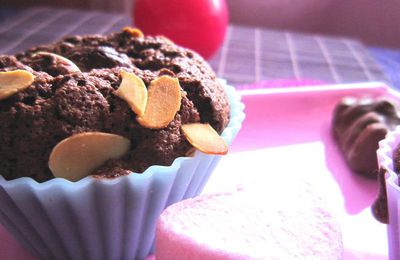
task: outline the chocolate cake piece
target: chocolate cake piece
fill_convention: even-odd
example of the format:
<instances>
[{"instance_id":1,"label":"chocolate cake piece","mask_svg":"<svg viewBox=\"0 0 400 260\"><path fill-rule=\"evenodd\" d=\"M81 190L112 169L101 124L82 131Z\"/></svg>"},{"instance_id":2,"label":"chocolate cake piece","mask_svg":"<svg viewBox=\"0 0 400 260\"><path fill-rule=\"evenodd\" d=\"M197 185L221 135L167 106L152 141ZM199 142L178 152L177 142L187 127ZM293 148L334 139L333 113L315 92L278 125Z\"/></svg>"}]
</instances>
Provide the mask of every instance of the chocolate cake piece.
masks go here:
<instances>
[{"instance_id":1,"label":"chocolate cake piece","mask_svg":"<svg viewBox=\"0 0 400 260\"><path fill-rule=\"evenodd\" d=\"M208 123L220 134L229 122L229 107L228 100L222 86L209 66L199 55L187 49L177 46L164 37L137 37L125 31L104 36L97 35L87 36L72 36L52 44L36 47L14 56L0 55L0 71L7 71L19 69L30 71L35 77L34 82L27 88L0 102L0 167L0 174L8 180L26 176L41 182L54 178L48 167L49 156L54 146L62 140L74 134L85 132L102 132L115 134L128 138L131 142L130 150L123 158L110 160L92 173L100 177L115 177L133 172L142 172L152 165L170 165L175 158L186 155L192 148L182 133L180 128L182 124L198 122ZM147 88L151 81L163 75L168 75L178 79L182 90L181 108L167 127L160 129L151 129L144 127L137 122L136 116L125 101L115 95L114 91L121 85L121 70L133 73L143 80ZM49 53L58 55L66 59L61 62L59 58L49 55Z\"/></svg>"},{"instance_id":2,"label":"chocolate cake piece","mask_svg":"<svg viewBox=\"0 0 400 260\"><path fill-rule=\"evenodd\" d=\"M336 106L333 115L332 129L334 137L342 151L348 164L353 171L367 177L376 178L376 173L378 170L376 151L378 148L378 142L383 139L388 131L393 129L400 123L400 119L398 113L394 104L387 100L379 99L381 100L345 98Z\"/></svg>"}]
</instances>

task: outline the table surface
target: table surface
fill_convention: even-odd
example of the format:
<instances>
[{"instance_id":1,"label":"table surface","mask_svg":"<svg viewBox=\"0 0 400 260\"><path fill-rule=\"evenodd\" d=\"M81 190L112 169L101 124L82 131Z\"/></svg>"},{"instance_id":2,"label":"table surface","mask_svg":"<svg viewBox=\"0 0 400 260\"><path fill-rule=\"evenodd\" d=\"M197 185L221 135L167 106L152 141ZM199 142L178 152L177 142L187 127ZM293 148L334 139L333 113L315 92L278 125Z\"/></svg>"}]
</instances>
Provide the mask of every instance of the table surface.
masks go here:
<instances>
[{"instance_id":1,"label":"table surface","mask_svg":"<svg viewBox=\"0 0 400 260\"><path fill-rule=\"evenodd\" d=\"M381 81L400 89L400 79L393 68L400 66L400 54L394 55L395 52L377 49L369 49L357 41L345 38L336 38L283 31L275 31L263 28L245 27L237 25L232 25L228 28L225 40L221 48L209 62L219 77L227 79L231 84L238 86L264 80L273 81L282 79L301 80L307 79L318 80L328 83L344 83L374 81ZM49 43L67 35L78 34L102 34L120 30L123 27L131 24L131 19L125 15L62 9L40 8L21 10L0 9L0 54L13 54L36 45Z\"/></svg>"}]
</instances>

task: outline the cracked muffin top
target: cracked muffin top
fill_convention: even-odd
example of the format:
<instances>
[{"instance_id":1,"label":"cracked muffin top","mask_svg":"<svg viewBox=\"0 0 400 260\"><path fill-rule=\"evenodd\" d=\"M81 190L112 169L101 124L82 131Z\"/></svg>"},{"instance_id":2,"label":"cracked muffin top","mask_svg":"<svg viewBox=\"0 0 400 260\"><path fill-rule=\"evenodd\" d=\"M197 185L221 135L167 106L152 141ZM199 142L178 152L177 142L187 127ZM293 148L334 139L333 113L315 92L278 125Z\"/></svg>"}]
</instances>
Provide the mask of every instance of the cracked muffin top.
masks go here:
<instances>
[{"instance_id":1,"label":"cracked muffin top","mask_svg":"<svg viewBox=\"0 0 400 260\"><path fill-rule=\"evenodd\" d=\"M36 47L15 55L0 55L0 73L16 71L26 71L33 75L33 81L9 96L0 100L0 174L6 179L13 179L26 176L42 182L55 177L49 167L49 158L54 147L67 138L81 133L94 132L108 133L120 136L131 141L128 151L118 158L108 159L89 173L104 178L112 178L134 172L142 172L152 165L170 165L175 158L187 155L194 148L182 131L182 125L194 123L207 123L220 134L229 122L229 106L227 97L215 74L206 62L197 54L190 50L178 46L164 37L144 37L140 32L128 28L120 32L104 35L71 36L51 44ZM180 87L180 102L177 111L165 126L154 128L143 126L138 117L126 100L115 94L124 79L121 71L137 76L148 90L151 84L164 77L176 80ZM149 103L151 94L149 90Z\"/></svg>"}]
</instances>

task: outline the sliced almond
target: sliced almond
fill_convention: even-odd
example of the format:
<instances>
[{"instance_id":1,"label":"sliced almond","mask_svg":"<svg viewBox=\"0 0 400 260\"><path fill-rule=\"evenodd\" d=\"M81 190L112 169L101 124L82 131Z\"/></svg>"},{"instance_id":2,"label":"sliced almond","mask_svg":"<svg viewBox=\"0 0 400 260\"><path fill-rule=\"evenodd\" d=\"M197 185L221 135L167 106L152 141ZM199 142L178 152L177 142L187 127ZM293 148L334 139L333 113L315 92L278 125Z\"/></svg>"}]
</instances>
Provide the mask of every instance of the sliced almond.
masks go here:
<instances>
[{"instance_id":1,"label":"sliced almond","mask_svg":"<svg viewBox=\"0 0 400 260\"><path fill-rule=\"evenodd\" d=\"M131 108L133 112L142 117L144 114L147 102L147 89L142 79L132 73L121 71L121 75L122 79L121 83L118 89L113 93L117 96L126 101Z\"/></svg>"},{"instance_id":2,"label":"sliced almond","mask_svg":"<svg viewBox=\"0 0 400 260\"><path fill-rule=\"evenodd\" d=\"M128 26L123 28L123 31L128 33L132 35L133 37L138 38L143 38L144 36L143 32L140 29L129 27Z\"/></svg>"},{"instance_id":3,"label":"sliced almond","mask_svg":"<svg viewBox=\"0 0 400 260\"><path fill-rule=\"evenodd\" d=\"M223 155L228 152L228 147L223 138L208 124L197 123L187 124L180 126L186 138L192 146L196 148L202 152L208 154L216 154Z\"/></svg>"},{"instance_id":4,"label":"sliced almond","mask_svg":"<svg viewBox=\"0 0 400 260\"><path fill-rule=\"evenodd\" d=\"M179 110L181 105L181 89L178 79L167 76L161 76L151 82L148 91L148 99L145 111L143 116L137 117L137 120L142 126L153 129L158 129L166 127L174 118L176 114Z\"/></svg>"},{"instance_id":5,"label":"sliced almond","mask_svg":"<svg viewBox=\"0 0 400 260\"><path fill-rule=\"evenodd\" d=\"M67 179L71 181L77 181L89 175L97 168L104 164L107 160L119 158L128 152L130 146L130 142L128 139L118 135L99 132L86 132L84 133L77 134L63 140L54 147L50 155L48 164L50 169L55 177L59 177Z\"/></svg>"},{"instance_id":6,"label":"sliced almond","mask_svg":"<svg viewBox=\"0 0 400 260\"><path fill-rule=\"evenodd\" d=\"M34 80L34 75L31 73L27 71L23 70L13 70L15 71L0 72L0 100L3 100L9 97L26 88L32 84Z\"/></svg>"},{"instance_id":7,"label":"sliced almond","mask_svg":"<svg viewBox=\"0 0 400 260\"><path fill-rule=\"evenodd\" d=\"M193 157L196 150L196 148L192 147L185 153L186 158L187 157Z\"/></svg>"},{"instance_id":8,"label":"sliced almond","mask_svg":"<svg viewBox=\"0 0 400 260\"><path fill-rule=\"evenodd\" d=\"M67 67L69 72L72 73L77 72L81 72L81 71L77 65L75 63L68 59L64 57L54 53L46 52L41 51L34 54L32 57L39 56L46 56L53 57L57 63L66 67Z\"/></svg>"}]
</instances>

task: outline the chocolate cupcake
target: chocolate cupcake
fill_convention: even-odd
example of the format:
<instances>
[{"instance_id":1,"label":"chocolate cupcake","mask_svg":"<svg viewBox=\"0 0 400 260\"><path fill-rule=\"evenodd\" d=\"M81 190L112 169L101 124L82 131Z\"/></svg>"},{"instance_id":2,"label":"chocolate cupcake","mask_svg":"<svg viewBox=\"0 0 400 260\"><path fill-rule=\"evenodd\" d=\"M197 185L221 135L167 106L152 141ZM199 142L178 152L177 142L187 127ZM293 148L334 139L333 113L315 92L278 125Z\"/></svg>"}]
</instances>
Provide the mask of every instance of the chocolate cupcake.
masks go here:
<instances>
[{"instance_id":1,"label":"chocolate cupcake","mask_svg":"<svg viewBox=\"0 0 400 260\"><path fill-rule=\"evenodd\" d=\"M61 259L67 258L80 259L123 259L144 258L151 250L154 236L155 220L164 208L173 203L200 193L221 155L226 153L227 146L236 135L244 118L243 106L233 88L218 80L208 64L196 53L176 45L164 37L144 37L139 30L127 28L120 32L108 35L72 36L52 44L36 47L14 56L0 55L0 153L1 159L0 176L0 219L11 232L35 254L42 258Z\"/></svg>"},{"instance_id":2,"label":"chocolate cupcake","mask_svg":"<svg viewBox=\"0 0 400 260\"><path fill-rule=\"evenodd\" d=\"M34 73L35 80L31 85L0 103L0 130L3 134L0 138L0 156L4 158L0 172L7 180L25 176L31 177L38 181L44 181L54 178L48 166L51 149L62 140L70 136L84 132L102 132L116 134L131 140L132 144L124 158L110 161L90 174L106 177L115 177L133 172L142 172L152 165L170 165L175 158L186 155L191 146L181 132L181 125L192 123L208 123L220 134L229 122L229 106L226 94L210 68L197 54L177 46L167 39L160 37L142 37L127 30L107 36L76 36L66 38L56 43L34 48L15 56L0 56L0 71L29 68ZM177 79L182 93L180 100L180 109L166 126L158 129L151 128L141 125L136 119L137 113L131 110L128 102L120 98L116 93L122 82L121 72L134 73L146 87L163 75ZM17 158L30 158L25 161Z\"/></svg>"}]
</instances>

